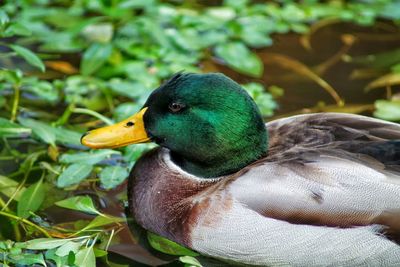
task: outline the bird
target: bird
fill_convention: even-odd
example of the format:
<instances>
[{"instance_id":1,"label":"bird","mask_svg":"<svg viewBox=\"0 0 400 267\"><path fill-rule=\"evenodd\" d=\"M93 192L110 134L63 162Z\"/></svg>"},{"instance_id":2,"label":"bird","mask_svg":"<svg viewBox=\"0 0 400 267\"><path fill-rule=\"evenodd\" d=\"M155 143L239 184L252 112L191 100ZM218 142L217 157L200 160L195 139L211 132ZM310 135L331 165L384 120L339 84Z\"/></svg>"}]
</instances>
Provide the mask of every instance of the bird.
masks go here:
<instances>
[{"instance_id":1,"label":"bird","mask_svg":"<svg viewBox=\"0 0 400 267\"><path fill-rule=\"evenodd\" d=\"M158 146L145 154L136 162L128 179L129 208L136 222L146 229L205 255L228 263L255 266L400 266L400 124L365 116L341 113L323 113L303 114L265 122L255 102L239 84L221 73L200 74L179 72L152 92L138 113L116 124L89 131L82 138L82 144L94 149L119 147L134 143L155 142Z\"/></svg>"}]
</instances>

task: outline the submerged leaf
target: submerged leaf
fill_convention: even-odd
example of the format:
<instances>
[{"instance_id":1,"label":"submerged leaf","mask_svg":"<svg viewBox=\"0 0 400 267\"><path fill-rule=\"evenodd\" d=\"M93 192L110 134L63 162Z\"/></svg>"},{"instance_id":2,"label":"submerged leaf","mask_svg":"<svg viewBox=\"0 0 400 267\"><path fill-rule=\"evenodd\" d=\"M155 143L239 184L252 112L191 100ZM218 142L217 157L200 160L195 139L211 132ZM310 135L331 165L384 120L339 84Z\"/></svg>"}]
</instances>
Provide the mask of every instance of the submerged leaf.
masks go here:
<instances>
[{"instance_id":1,"label":"submerged leaf","mask_svg":"<svg viewBox=\"0 0 400 267\"><path fill-rule=\"evenodd\" d=\"M65 208L79 211L91 214L100 214L98 215L102 214L96 209L92 200L89 196L78 196L74 197L59 201L54 204L58 206Z\"/></svg>"},{"instance_id":2,"label":"submerged leaf","mask_svg":"<svg viewBox=\"0 0 400 267\"><path fill-rule=\"evenodd\" d=\"M66 61L47 61L46 60L45 65L50 68L69 75L77 73L78 71L75 67L68 62Z\"/></svg>"},{"instance_id":3,"label":"submerged leaf","mask_svg":"<svg viewBox=\"0 0 400 267\"><path fill-rule=\"evenodd\" d=\"M340 20L337 18L326 18L313 23L307 32L301 36L300 41L301 45L308 50L312 51L311 43L311 39L312 35L322 28L326 27L326 26L338 23L340 23Z\"/></svg>"},{"instance_id":4,"label":"submerged leaf","mask_svg":"<svg viewBox=\"0 0 400 267\"><path fill-rule=\"evenodd\" d=\"M38 210L43 202L45 197L45 188L43 184L43 180L42 179L37 182L38 183L33 184L26 189L22 194L18 203L17 208L17 214L18 216L23 218L27 218L31 215L30 212L34 212Z\"/></svg>"},{"instance_id":5,"label":"submerged leaf","mask_svg":"<svg viewBox=\"0 0 400 267\"><path fill-rule=\"evenodd\" d=\"M80 183L83 179L84 179L91 173L93 166L88 164L75 163L67 167L61 174L58 178L57 182L57 186L60 187L65 187Z\"/></svg>"},{"instance_id":6,"label":"submerged leaf","mask_svg":"<svg viewBox=\"0 0 400 267\"><path fill-rule=\"evenodd\" d=\"M366 89L368 92L368 90L380 87L392 86L393 85L400 84L400 73L392 73L385 75L374 80L367 85Z\"/></svg>"},{"instance_id":7,"label":"submerged leaf","mask_svg":"<svg viewBox=\"0 0 400 267\"><path fill-rule=\"evenodd\" d=\"M339 106L343 104L343 101L336 91L332 86L319 76L315 73L308 67L301 62L288 56L275 53L263 53L265 59L272 61L276 64L278 64L285 68L289 69L299 74L307 77L314 81L328 92L336 102Z\"/></svg>"}]
</instances>

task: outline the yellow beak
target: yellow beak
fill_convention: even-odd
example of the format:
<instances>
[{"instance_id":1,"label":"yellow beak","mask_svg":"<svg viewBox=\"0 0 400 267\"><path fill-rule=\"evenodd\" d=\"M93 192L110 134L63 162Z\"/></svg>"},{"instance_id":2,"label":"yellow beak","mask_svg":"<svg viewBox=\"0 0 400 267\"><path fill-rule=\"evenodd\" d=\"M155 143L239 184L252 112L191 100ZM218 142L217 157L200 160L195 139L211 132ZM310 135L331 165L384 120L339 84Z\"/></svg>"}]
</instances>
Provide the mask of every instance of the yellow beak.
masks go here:
<instances>
[{"instance_id":1,"label":"yellow beak","mask_svg":"<svg viewBox=\"0 0 400 267\"><path fill-rule=\"evenodd\" d=\"M150 139L147 134L145 130L143 119L143 116L148 108L146 106L134 115L120 122L110 126L108 126L90 131L83 135L81 139L81 143L86 146L96 149L101 148L115 148L137 143L142 143L150 141Z\"/></svg>"}]
</instances>

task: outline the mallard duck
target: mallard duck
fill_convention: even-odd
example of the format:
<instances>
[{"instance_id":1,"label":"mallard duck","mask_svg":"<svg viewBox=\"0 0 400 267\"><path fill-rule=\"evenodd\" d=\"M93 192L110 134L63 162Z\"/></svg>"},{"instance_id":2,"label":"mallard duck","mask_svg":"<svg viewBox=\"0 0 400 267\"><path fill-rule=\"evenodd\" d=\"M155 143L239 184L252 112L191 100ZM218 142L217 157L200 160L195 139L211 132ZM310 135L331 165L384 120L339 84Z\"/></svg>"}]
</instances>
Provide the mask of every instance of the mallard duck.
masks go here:
<instances>
[{"instance_id":1,"label":"mallard duck","mask_svg":"<svg viewBox=\"0 0 400 267\"><path fill-rule=\"evenodd\" d=\"M233 263L263 266L289 265L300 266L400 266L400 125L363 116L337 113L327 113L300 115L264 123L256 104L241 86L226 76L217 73L203 74L178 73L153 92L139 113L117 124L88 132L82 139L83 144L92 148L113 148L135 143L154 141L159 147L145 154L135 165L130 175L128 190L130 208L135 219L144 228L190 248L202 254Z\"/></svg>"}]
</instances>

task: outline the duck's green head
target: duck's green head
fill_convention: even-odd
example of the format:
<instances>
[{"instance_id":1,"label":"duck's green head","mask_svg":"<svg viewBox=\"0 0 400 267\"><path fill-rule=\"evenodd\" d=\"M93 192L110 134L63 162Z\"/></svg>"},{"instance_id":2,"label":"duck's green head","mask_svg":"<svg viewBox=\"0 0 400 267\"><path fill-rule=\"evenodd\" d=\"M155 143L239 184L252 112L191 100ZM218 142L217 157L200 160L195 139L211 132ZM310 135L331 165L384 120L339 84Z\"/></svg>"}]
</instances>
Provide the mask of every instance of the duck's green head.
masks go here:
<instances>
[{"instance_id":1,"label":"duck's green head","mask_svg":"<svg viewBox=\"0 0 400 267\"><path fill-rule=\"evenodd\" d=\"M85 135L82 139L83 144L93 148L117 147L133 143L145 142L151 140L164 147L168 148L175 163L188 172L201 177L215 177L232 173L237 171L264 155L267 148L267 134L262 117L255 103L243 88L238 84L222 74L215 73L205 74L185 74L179 73L157 89L150 96L139 113L117 124L92 131Z\"/></svg>"}]
</instances>

